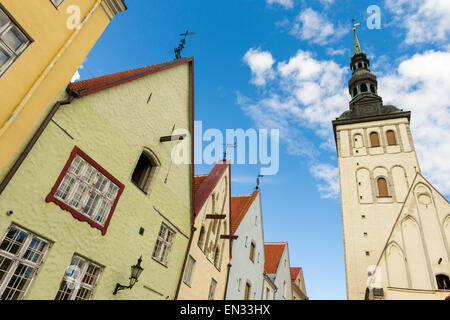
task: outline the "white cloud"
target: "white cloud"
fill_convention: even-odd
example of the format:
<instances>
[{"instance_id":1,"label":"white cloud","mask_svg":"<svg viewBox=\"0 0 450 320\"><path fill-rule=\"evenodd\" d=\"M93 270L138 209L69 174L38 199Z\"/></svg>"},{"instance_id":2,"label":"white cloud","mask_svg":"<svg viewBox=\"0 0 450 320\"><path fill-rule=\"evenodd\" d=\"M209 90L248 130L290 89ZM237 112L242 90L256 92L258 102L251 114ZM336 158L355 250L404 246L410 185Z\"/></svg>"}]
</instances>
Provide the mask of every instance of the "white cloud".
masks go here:
<instances>
[{"instance_id":1,"label":"white cloud","mask_svg":"<svg viewBox=\"0 0 450 320\"><path fill-rule=\"evenodd\" d=\"M326 53L327 51L327 54L332 56L341 55L349 54L350 52L350 50L346 48L336 49L331 48L327 48Z\"/></svg>"},{"instance_id":2,"label":"white cloud","mask_svg":"<svg viewBox=\"0 0 450 320\"><path fill-rule=\"evenodd\" d=\"M323 197L335 197L338 183L335 175L337 170L334 166L319 160L322 152L331 152L334 156L335 150L331 121L347 109L350 98L348 93L347 82L349 76L348 67L339 65L333 61L316 59L311 52L300 50L289 60L271 64L272 77L266 81L272 90L264 92L265 96L255 101L239 98L242 108L258 127L280 128L281 141L285 143L288 154L305 156L309 161L311 174L319 181L317 186ZM402 109L412 111L411 129L423 174L444 194L450 194L450 106L450 50L446 51L430 51L405 58L394 70L378 77L379 91L384 100L384 104L393 104ZM311 132L319 142L311 142Z\"/></svg>"},{"instance_id":3,"label":"white cloud","mask_svg":"<svg viewBox=\"0 0 450 320\"><path fill-rule=\"evenodd\" d=\"M406 29L406 33L405 44L411 44L424 43L447 44L450 33L450 1L446 0L385 0L385 7L394 14L394 23Z\"/></svg>"},{"instance_id":4,"label":"white cloud","mask_svg":"<svg viewBox=\"0 0 450 320\"><path fill-rule=\"evenodd\" d=\"M329 169L330 165L321 163L317 160L320 155L320 150L308 137L311 130L319 137L321 147L328 151L335 152L331 121L341 113L348 108L348 90L346 86L346 80L347 68L341 66L330 60L318 60L314 58L311 52L300 50L287 61L279 62L273 69L273 78L268 82L275 91L268 91L264 97L255 102L250 101L239 94L237 98L246 114L252 119L256 126L267 128L280 128L280 136L289 154L306 157L315 169L311 169L319 183L318 188L323 197L329 198L337 196L333 180L326 180L319 174L322 169Z\"/></svg>"},{"instance_id":5,"label":"white cloud","mask_svg":"<svg viewBox=\"0 0 450 320\"><path fill-rule=\"evenodd\" d=\"M71 82L73 82L78 81L81 77L79 71L77 70L73 76L71 80Z\"/></svg>"},{"instance_id":6,"label":"white cloud","mask_svg":"<svg viewBox=\"0 0 450 320\"><path fill-rule=\"evenodd\" d=\"M267 3L270 4L279 4L283 6L284 8L289 9L293 8L294 4L293 0L267 0Z\"/></svg>"},{"instance_id":7,"label":"white cloud","mask_svg":"<svg viewBox=\"0 0 450 320\"><path fill-rule=\"evenodd\" d=\"M291 28L290 33L300 39L308 41L315 44L324 45L332 41L340 38L348 32L347 29L339 26L335 26L330 22L326 16L319 13L311 8L307 8L300 12Z\"/></svg>"},{"instance_id":8,"label":"white cloud","mask_svg":"<svg viewBox=\"0 0 450 320\"><path fill-rule=\"evenodd\" d=\"M250 67L252 73L252 77L251 82L256 85L260 86L264 86L268 80L272 80L274 77L274 72L272 68L275 61L273 58L271 53L267 51L263 51L259 48L251 48L246 53L243 58L244 62Z\"/></svg>"},{"instance_id":9,"label":"white cloud","mask_svg":"<svg viewBox=\"0 0 450 320\"><path fill-rule=\"evenodd\" d=\"M450 88L450 51L429 51L422 54L417 54L401 63L396 71L379 79L379 91L386 104L391 103L401 108L412 112L411 121L411 129L423 174L444 194L450 194L450 145L450 92L447 88Z\"/></svg>"},{"instance_id":10,"label":"white cloud","mask_svg":"<svg viewBox=\"0 0 450 320\"><path fill-rule=\"evenodd\" d=\"M317 179L322 182L317 185L317 187L323 198L333 199L338 197L340 189L339 186L339 173L338 168L329 164L319 163L310 167L310 171L313 176Z\"/></svg>"}]
</instances>

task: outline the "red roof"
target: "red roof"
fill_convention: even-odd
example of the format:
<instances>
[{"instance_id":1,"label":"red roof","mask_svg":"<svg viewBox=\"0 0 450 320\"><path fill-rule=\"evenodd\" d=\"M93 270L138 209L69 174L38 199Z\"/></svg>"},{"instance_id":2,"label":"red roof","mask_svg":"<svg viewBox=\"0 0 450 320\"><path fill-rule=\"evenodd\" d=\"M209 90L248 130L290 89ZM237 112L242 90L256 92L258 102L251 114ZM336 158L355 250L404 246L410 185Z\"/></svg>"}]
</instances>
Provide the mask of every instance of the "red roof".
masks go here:
<instances>
[{"instance_id":1,"label":"red roof","mask_svg":"<svg viewBox=\"0 0 450 320\"><path fill-rule=\"evenodd\" d=\"M291 277L291 281L295 281L299 274L302 269L301 267L291 267L290 270Z\"/></svg>"},{"instance_id":2,"label":"red roof","mask_svg":"<svg viewBox=\"0 0 450 320\"><path fill-rule=\"evenodd\" d=\"M78 97L83 97L102 90L135 80L153 73L168 69L188 62L192 62L194 58L185 58L138 68L103 76L85 80L79 81L69 84L68 91L69 91Z\"/></svg>"},{"instance_id":3,"label":"red roof","mask_svg":"<svg viewBox=\"0 0 450 320\"><path fill-rule=\"evenodd\" d=\"M194 199L194 219L198 214L209 196L212 192L222 176L230 165L229 161L224 162L220 160L214 167L209 174L202 178L198 178L196 182L194 176L193 192L195 192ZM198 187L196 190L196 183Z\"/></svg>"},{"instance_id":4,"label":"red roof","mask_svg":"<svg viewBox=\"0 0 450 320\"><path fill-rule=\"evenodd\" d=\"M251 205L254 201L260 190L256 190L250 195L235 195L231 197L231 234L235 235L234 234L241 222L245 216Z\"/></svg>"},{"instance_id":5,"label":"red roof","mask_svg":"<svg viewBox=\"0 0 450 320\"><path fill-rule=\"evenodd\" d=\"M203 181L208 177L208 174L203 174L205 175L196 175L194 176L193 185L193 193L195 194L198 190Z\"/></svg>"},{"instance_id":6,"label":"red roof","mask_svg":"<svg viewBox=\"0 0 450 320\"><path fill-rule=\"evenodd\" d=\"M265 260L264 271L269 274L272 274L277 272L278 266L286 245L286 243L264 243L265 255Z\"/></svg>"}]
</instances>

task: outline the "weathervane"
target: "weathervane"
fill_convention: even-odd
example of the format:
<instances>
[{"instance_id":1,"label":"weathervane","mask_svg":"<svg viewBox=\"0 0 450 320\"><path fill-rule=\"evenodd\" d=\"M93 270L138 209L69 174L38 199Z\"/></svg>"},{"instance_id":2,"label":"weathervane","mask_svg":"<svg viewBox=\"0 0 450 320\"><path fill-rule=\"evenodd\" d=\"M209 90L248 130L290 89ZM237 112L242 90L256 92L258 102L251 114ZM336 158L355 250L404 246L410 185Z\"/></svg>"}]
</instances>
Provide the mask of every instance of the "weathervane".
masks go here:
<instances>
[{"instance_id":1,"label":"weathervane","mask_svg":"<svg viewBox=\"0 0 450 320\"><path fill-rule=\"evenodd\" d=\"M181 41L178 47L174 49L175 57L176 59L180 59L181 57L181 52L184 48L186 41L186 37L189 36L196 34L193 32L189 32L188 30L184 33L179 35L184 37Z\"/></svg>"},{"instance_id":2,"label":"weathervane","mask_svg":"<svg viewBox=\"0 0 450 320\"><path fill-rule=\"evenodd\" d=\"M260 178L264 177L264 175L258 174L257 179L257 183L256 190L259 190Z\"/></svg>"},{"instance_id":3,"label":"weathervane","mask_svg":"<svg viewBox=\"0 0 450 320\"><path fill-rule=\"evenodd\" d=\"M356 26L360 25L360 23L354 23L357 21L354 19L352 19L353 29L353 31L356 31Z\"/></svg>"},{"instance_id":4,"label":"weathervane","mask_svg":"<svg viewBox=\"0 0 450 320\"><path fill-rule=\"evenodd\" d=\"M236 138L234 144L223 144L225 147L224 153L223 160L225 163L227 156L227 148L237 148L237 143Z\"/></svg>"}]
</instances>

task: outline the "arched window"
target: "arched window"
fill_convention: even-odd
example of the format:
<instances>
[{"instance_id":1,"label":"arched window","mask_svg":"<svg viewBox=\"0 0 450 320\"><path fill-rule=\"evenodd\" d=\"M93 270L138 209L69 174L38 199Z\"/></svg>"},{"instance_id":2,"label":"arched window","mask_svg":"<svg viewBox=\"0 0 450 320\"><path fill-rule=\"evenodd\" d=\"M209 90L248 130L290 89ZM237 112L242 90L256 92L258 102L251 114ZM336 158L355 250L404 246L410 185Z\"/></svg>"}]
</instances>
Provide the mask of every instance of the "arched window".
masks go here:
<instances>
[{"instance_id":1,"label":"arched window","mask_svg":"<svg viewBox=\"0 0 450 320\"><path fill-rule=\"evenodd\" d=\"M283 297L285 297L286 299L287 295L287 285L286 281L284 281L283 286Z\"/></svg>"},{"instance_id":2,"label":"arched window","mask_svg":"<svg viewBox=\"0 0 450 320\"><path fill-rule=\"evenodd\" d=\"M387 139L388 145L397 145L396 139L394 131L390 130L386 132Z\"/></svg>"},{"instance_id":3,"label":"arched window","mask_svg":"<svg viewBox=\"0 0 450 320\"><path fill-rule=\"evenodd\" d=\"M362 85L361 83L361 92L367 92L368 90L367 86L364 82Z\"/></svg>"},{"instance_id":4,"label":"arched window","mask_svg":"<svg viewBox=\"0 0 450 320\"><path fill-rule=\"evenodd\" d=\"M389 197L388 189L387 184L387 182L385 178L378 178L377 181L378 191L379 197Z\"/></svg>"},{"instance_id":5,"label":"arched window","mask_svg":"<svg viewBox=\"0 0 450 320\"><path fill-rule=\"evenodd\" d=\"M436 275L436 279L438 287L438 289L445 290L450 290L450 280L448 276L443 274L438 274L440 275Z\"/></svg>"},{"instance_id":6,"label":"arched window","mask_svg":"<svg viewBox=\"0 0 450 320\"><path fill-rule=\"evenodd\" d=\"M370 88L372 93L376 93L376 89L374 85L372 84L371 83Z\"/></svg>"},{"instance_id":7,"label":"arched window","mask_svg":"<svg viewBox=\"0 0 450 320\"><path fill-rule=\"evenodd\" d=\"M198 245L202 251L204 248L205 239L206 233L205 228L206 227L202 226L200 231L198 241Z\"/></svg>"},{"instance_id":8,"label":"arched window","mask_svg":"<svg viewBox=\"0 0 450 320\"><path fill-rule=\"evenodd\" d=\"M362 62L358 63L358 68L362 68L362 63L360 63Z\"/></svg>"},{"instance_id":9,"label":"arched window","mask_svg":"<svg viewBox=\"0 0 450 320\"><path fill-rule=\"evenodd\" d=\"M378 147L380 146L379 137L377 132L374 132L370 133L371 148L372 147Z\"/></svg>"},{"instance_id":10,"label":"arched window","mask_svg":"<svg viewBox=\"0 0 450 320\"><path fill-rule=\"evenodd\" d=\"M136 165L131 178L132 182L141 190L148 195L151 191L151 189L160 165L158 160L156 156L148 149L144 149Z\"/></svg>"},{"instance_id":11,"label":"arched window","mask_svg":"<svg viewBox=\"0 0 450 320\"><path fill-rule=\"evenodd\" d=\"M356 96L358 93L357 88L356 86L353 90L353 96Z\"/></svg>"}]
</instances>

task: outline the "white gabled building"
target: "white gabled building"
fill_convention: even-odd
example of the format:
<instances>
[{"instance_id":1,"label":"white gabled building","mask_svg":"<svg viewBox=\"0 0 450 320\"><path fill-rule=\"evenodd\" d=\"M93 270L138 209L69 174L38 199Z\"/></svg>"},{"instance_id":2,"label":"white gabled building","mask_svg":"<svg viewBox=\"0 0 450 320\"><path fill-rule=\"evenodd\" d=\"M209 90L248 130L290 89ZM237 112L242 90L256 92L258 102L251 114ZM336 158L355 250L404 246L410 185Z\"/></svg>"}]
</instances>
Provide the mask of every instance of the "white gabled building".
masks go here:
<instances>
[{"instance_id":1,"label":"white gabled building","mask_svg":"<svg viewBox=\"0 0 450 320\"><path fill-rule=\"evenodd\" d=\"M231 267L228 282L226 300L259 300L263 298L264 266L265 259L264 252L264 239L260 191L256 190L250 195L239 195L231 197L231 233L239 237L232 244Z\"/></svg>"},{"instance_id":2,"label":"white gabled building","mask_svg":"<svg viewBox=\"0 0 450 320\"><path fill-rule=\"evenodd\" d=\"M292 300L291 276L290 269L290 262L289 257L288 242L282 243L264 243L265 259L264 272L271 278L277 288L274 295L274 300Z\"/></svg>"}]
</instances>

